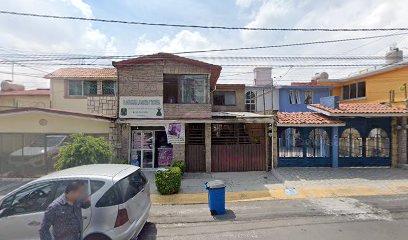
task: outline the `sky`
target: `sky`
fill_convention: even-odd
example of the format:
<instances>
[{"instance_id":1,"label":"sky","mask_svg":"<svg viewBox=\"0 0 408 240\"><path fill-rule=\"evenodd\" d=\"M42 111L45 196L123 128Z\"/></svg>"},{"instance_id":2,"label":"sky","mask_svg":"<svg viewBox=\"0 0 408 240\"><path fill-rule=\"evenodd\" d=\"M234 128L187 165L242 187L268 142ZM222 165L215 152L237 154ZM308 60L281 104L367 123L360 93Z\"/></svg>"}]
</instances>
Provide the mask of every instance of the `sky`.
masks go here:
<instances>
[{"instance_id":1,"label":"sky","mask_svg":"<svg viewBox=\"0 0 408 240\"><path fill-rule=\"evenodd\" d=\"M0 10L42 14L163 23L232 26L238 27L301 28L379 28L406 27L408 8L405 0L367 0L361 1L349 0L208 0L86 0L1 0ZM396 32L291 32L199 29L130 25L49 19L4 15L0 13L0 27L1 31L0 44L0 80L12 79L10 59L17 54L46 54L136 55L160 52L174 52L223 48L246 47L326 40L381 35ZM341 43L215 53L186 55L186 57L219 56L346 56L383 56L392 44L408 52L408 35L397 36ZM244 60L227 60L210 59L204 61L222 65L252 65L236 67L224 66L219 82L253 84L253 65L339 64L341 62L307 61L283 61L279 62ZM331 78L340 78L359 70L363 67L350 67L346 68L328 67L303 68L295 67L273 67L272 74L277 84L289 84L293 81L309 81L313 74L324 71L328 72ZM49 87L48 80L40 77L60 67L46 62L36 63L14 64L14 81L26 85L27 89ZM68 63L97 63L110 64L107 60L72 60ZM341 64L352 64L357 62L346 61Z\"/></svg>"}]
</instances>

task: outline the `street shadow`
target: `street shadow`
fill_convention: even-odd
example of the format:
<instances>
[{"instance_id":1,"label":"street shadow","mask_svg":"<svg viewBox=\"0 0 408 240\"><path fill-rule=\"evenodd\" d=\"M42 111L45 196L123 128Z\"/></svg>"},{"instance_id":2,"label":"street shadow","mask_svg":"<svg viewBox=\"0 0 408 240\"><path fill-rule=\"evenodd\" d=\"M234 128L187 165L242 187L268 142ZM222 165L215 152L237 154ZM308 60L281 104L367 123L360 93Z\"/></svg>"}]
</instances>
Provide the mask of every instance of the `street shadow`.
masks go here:
<instances>
[{"instance_id":1,"label":"street shadow","mask_svg":"<svg viewBox=\"0 0 408 240\"><path fill-rule=\"evenodd\" d=\"M222 215L212 215L214 219L214 220L219 221L232 221L236 219L236 217L235 213L231 210L230 209L226 209L226 213Z\"/></svg>"},{"instance_id":2,"label":"street shadow","mask_svg":"<svg viewBox=\"0 0 408 240\"><path fill-rule=\"evenodd\" d=\"M281 168L276 170L285 181L290 181L294 182L299 181L320 181L341 180L358 179L370 181L375 180L408 180L408 171L405 169L400 169L380 167L356 167L354 168Z\"/></svg>"},{"instance_id":3,"label":"street shadow","mask_svg":"<svg viewBox=\"0 0 408 240\"><path fill-rule=\"evenodd\" d=\"M146 223L144 226L144 227L140 233L137 237L132 239L133 240L156 240L157 238L157 229L155 224L150 222L146 222Z\"/></svg>"}]
</instances>

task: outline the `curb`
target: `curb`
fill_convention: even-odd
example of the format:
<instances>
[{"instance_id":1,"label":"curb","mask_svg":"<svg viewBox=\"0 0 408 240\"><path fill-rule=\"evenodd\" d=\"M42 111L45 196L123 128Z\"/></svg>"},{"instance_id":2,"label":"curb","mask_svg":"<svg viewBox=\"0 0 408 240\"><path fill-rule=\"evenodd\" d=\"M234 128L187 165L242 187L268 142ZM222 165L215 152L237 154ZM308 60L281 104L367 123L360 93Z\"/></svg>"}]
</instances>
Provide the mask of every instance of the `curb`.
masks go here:
<instances>
[{"instance_id":1,"label":"curb","mask_svg":"<svg viewBox=\"0 0 408 240\"><path fill-rule=\"evenodd\" d=\"M279 189L256 191L234 192L226 192L226 202L247 202L256 201L279 200L302 199L325 198L347 197L364 196L395 195L408 194L408 184L401 185L388 185L384 187L362 186L357 186L322 188L305 188L297 189L294 191L287 191L287 189ZM208 204L208 198L207 193L198 193L196 194L183 194L167 195L151 194L151 197L153 205L177 205L200 204Z\"/></svg>"}]
</instances>

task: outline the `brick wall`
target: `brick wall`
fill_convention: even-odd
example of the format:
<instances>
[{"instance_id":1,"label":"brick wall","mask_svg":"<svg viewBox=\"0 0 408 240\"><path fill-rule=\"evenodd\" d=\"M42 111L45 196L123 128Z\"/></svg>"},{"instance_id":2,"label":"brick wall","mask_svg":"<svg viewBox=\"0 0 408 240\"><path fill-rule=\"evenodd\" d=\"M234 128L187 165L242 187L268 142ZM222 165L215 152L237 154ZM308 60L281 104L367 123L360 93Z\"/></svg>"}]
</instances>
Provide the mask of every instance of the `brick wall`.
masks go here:
<instances>
[{"instance_id":1,"label":"brick wall","mask_svg":"<svg viewBox=\"0 0 408 240\"><path fill-rule=\"evenodd\" d=\"M164 104L164 115L165 119L173 119L204 118L211 118L211 104Z\"/></svg>"},{"instance_id":2,"label":"brick wall","mask_svg":"<svg viewBox=\"0 0 408 240\"><path fill-rule=\"evenodd\" d=\"M90 113L100 114L107 115L116 115L116 105L117 101L115 96L91 96L87 97L87 111Z\"/></svg>"},{"instance_id":3,"label":"brick wall","mask_svg":"<svg viewBox=\"0 0 408 240\"><path fill-rule=\"evenodd\" d=\"M126 66L118 69L119 88L118 88L119 96L163 96L163 66L156 64L146 64L144 65Z\"/></svg>"},{"instance_id":4,"label":"brick wall","mask_svg":"<svg viewBox=\"0 0 408 240\"><path fill-rule=\"evenodd\" d=\"M230 84L232 86L230 87L226 86L229 84L224 84L221 87L217 85L217 90L215 91L235 91L236 103L235 105L223 106L217 105L213 105L212 107L212 111L219 112L244 112L246 111L245 104L245 97L246 99L245 92L245 86L239 87L233 87L237 85ZM211 95L211 99L213 103L213 98Z\"/></svg>"},{"instance_id":5,"label":"brick wall","mask_svg":"<svg viewBox=\"0 0 408 240\"><path fill-rule=\"evenodd\" d=\"M163 96L163 74L210 74L210 70L196 66L170 61L166 61L163 63L154 63L130 66L126 66L118 68L118 73L119 85L118 90L119 96ZM164 119L191 118L211 118L211 104L164 104Z\"/></svg>"}]
</instances>

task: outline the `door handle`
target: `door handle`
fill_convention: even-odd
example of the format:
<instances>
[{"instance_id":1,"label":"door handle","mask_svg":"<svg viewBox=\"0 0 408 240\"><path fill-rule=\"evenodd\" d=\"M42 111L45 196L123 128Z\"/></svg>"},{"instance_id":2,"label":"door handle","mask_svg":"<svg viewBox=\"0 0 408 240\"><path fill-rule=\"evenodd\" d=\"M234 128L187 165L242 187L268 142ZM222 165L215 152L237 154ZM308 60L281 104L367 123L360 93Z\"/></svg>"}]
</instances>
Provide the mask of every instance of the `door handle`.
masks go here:
<instances>
[{"instance_id":1,"label":"door handle","mask_svg":"<svg viewBox=\"0 0 408 240\"><path fill-rule=\"evenodd\" d=\"M87 216L83 216L82 219L85 220L89 218Z\"/></svg>"},{"instance_id":2,"label":"door handle","mask_svg":"<svg viewBox=\"0 0 408 240\"><path fill-rule=\"evenodd\" d=\"M32 221L27 224L30 226L39 226L41 223L37 221Z\"/></svg>"}]
</instances>

